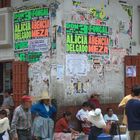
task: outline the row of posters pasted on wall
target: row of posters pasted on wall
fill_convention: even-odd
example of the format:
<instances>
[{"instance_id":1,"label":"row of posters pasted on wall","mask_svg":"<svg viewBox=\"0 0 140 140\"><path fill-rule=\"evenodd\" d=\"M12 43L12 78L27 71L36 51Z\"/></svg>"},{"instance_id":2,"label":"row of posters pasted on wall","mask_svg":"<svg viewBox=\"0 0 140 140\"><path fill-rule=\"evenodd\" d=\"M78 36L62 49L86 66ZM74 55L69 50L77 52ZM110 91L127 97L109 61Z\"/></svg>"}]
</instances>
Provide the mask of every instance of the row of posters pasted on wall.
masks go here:
<instances>
[{"instance_id":1,"label":"row of posters pasted on wall","mask_svg":"<svg viewBox=\"0 0 140 140\"><path fill-rule=\"evenodd\" d=\"M18 12L14 12L13 15L13 23L14 27L13 32L14 39L13 40L14 43L13 44L15 52L15 56L19 58L20 61L25 61L30 62L30 63L39 61L41 56L43 52L47 52L50 48L49 29L50 25L49 14L49 9L45 7L44 8L40 8L25 10Z\"/></svg>"},{"instance_id":2,"label":"row of posters pasted on wall","mask_svg":"<svg viewBox=\"0 0 140 140\"><path fill-rule=\"evenodd\" d=\"M78 24L70 23L66 23L66 52L67 52L66 59L66 66L60 65L58 63L56 70L57 79L62 80L63 80L65 72L67 76L71 77L78 76L87 76L87 75L91 68L91 64L94 65L94 62L98 60L99 64L103 65L104 64L110 64L110 65L109 69L112 65L116 65L118 66L122 64L124 55L126 55L126 49L119 48L115 49L111 49L109 48L110 44L110 37L111 31L109 27L104 25L100 25L98 20L97 25L96 25ZM40 60L40 56L41 56L43 52L47 52L49 49L50 45L50 41L48 35L48 31L42 30L42 28L44 29L48 29L50 25L49 24L48 10L44 10L44 15L41 15L37 14L36 16L32 16L25 20L23 16L23 19L19 21L18 19L22 14L25 15L31 15L28 13L32 13L36 11L28 10L23 13L18 15L17 16L15 12L15 17L14 21L15 29L14 31L15 37L14 41L16 50L15 51L18 56L22 61L37 62ZM71 84L67 84L70 85L66 87L68 88L67 92L68 91L70 86L70 91L71 92L66 94L77 93L87 93L87 92L89 88L89 80L83 81L76 78L75 79L71 78ZM40 21L40 25L42 21L43 22L47 22L46 23L44 27L38 26L40 27L32 26L38 23L39 24L38 18ZM18 27L22 27L22 26L26 27L26 31L24 31ZM39 36L38 32L39 30L43 32ZM47 78L48 79L44 73L43 77L46 77L45 80L42 78L45 82ZM24 34L25 34L29 37L28 38L24 38ZM85 53L83 54L72 54L76 52L77 53ZM92 58L92 60L89 60L90 55ZM67 28L68 26L70 27L70 24L72 28ZM87 53L91 53L88 56ZM28 60L31 58L31 61ZM37 39L36 35L38 35ZM20 36L23 35L23 37ZM122 28L121 31L123 30ZM116 41L117 43L117 38Z\"/></svg>"}]
</instances>

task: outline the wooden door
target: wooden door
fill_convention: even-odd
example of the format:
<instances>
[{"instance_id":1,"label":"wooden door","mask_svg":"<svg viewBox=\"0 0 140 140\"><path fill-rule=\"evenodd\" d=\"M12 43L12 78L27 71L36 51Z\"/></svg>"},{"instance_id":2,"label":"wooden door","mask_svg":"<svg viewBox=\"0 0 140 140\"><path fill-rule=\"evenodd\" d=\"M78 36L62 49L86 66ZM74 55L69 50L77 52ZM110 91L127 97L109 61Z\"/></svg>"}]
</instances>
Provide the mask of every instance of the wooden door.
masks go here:
<instances>
[{"instance_id":1,"label":"wooden door","mask_svg":"<svg viewBox=\"0 0 140 140\"><path fill-rule=\"evenodd\" d=\"M28 86L29 88L28 83L29 83L28 80L28 63L26 62L22 62L16 61L16 62L14 61L12 66L13 68L12 67L13 73L13 96L15 104L15 106L19 105L21 100L21 98L23 95L24 94L28 94L28 88L29 90Z\"/></svg>"},{"instance_id":2,"label":"wooden door","mask_svg":"<svg viewBox=\"0 0 140 140\"><path fill-rule=\"evenodd\" d=\"M125 84L124 87L125 91L125 95L131 94L132 90L132 88L134 85L138 85L139 84L140 86L140 56L126 56L125 59L124 63L125 67L124 74L125 78L124 76L125 81L124 79L125 82L123 83ZM130 65L131 68L131 66L135 69L136 66L136 76L132 75L134 76L129 76L127 73L127 69Z\"/></svg>"}]
</instances>

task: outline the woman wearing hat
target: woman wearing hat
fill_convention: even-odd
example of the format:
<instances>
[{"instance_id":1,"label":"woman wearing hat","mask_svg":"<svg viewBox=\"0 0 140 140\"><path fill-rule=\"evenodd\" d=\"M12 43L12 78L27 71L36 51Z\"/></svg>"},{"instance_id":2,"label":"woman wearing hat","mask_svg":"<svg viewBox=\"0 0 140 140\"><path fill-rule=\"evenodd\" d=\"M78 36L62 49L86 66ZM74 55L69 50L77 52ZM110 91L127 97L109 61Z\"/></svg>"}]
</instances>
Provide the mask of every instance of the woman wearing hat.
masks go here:
<instances>
[{"instance_id":1,"label":"woman wearing hat","mask_svg":"<svg viewBox=\"0 0 140 140\"><path fill-rule=\"evenodd\" d=\"M96 93L93 93L90 97L89 102L94 105L95 105L96 108L100 108L100 103L99 98L100 94Z\"/></svg>"},{"instance_id":2,"label":"woman wearing hat","mask_svg":"<svg viewBox=\"0 0 140 140\"><path fill-rule=\"evenodd\" d=\"M33 124L33 135L35 138L35 140L52 140L53 135L53 131L54 125L53 116L54 116L56 112L56 108L52 105L51 104L51 100L47 92L44 92L41 96L40 98L39 96L39 101L35 104L32 106L31 111L34 116L35 114L35 118Z\"/></svg>"}]
</instances>

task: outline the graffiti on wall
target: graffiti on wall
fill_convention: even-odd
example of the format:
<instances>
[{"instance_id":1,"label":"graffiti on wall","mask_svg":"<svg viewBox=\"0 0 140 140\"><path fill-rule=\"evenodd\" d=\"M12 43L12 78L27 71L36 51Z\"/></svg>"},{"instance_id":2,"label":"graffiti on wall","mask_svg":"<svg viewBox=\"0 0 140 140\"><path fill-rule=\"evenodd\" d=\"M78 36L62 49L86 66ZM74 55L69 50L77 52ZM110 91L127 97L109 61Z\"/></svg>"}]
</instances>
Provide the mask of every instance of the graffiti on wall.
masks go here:
<instances>
[{"instance_id":1,"label":"graffiti on wall","mask_svg":"<svg viewBox=\"0 0 140 140\"><path fill-rule=\"evenodd\" d=\"M80 8L81 2L81 1L76 0L72 0L73 8Z\"/></svg>"},{"instance_id":2,"label":"graffiti on wall","mask_svg":"<svg viewBox=\"0 0 140 140\"><path fill-rule=\"evenodd\" d=\"M127 33L132 39L132 19L133 11L133 7L129 5L125 4L121 4L122 7L127 14L130 20L129 25L129 27L127 31Z\"/></svg>"},{"instance_id":3,"label":"graffiti on wall","mask_svg":"<svg viewBox=\"0 0 140 140\"><path fill-rule=\"evenodd\" d=\"M83 23L93 24L104 25L107 23L105 22L109 20L109 17L106 15L105 8L109 3L108 1L103 1L103 3L101 3L99 7L101 8L97 8L96 6L94 7L90 7L90 8L85 6L84 2L76 1L78 2L73 3L73 9L71 18L73 22L77 22L78 24L78 22ZM76 5L77 3L77 7Z\"/></svg>"}]
</instances>

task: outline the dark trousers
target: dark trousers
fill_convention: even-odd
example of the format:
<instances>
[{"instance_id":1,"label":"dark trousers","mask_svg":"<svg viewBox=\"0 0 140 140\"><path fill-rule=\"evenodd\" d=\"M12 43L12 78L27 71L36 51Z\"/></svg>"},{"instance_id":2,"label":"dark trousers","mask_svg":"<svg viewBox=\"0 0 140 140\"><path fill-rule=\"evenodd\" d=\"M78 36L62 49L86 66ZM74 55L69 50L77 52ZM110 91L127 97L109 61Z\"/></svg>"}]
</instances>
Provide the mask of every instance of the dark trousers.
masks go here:
<instances>
[{"instance_id":1,"label":"dark trousers","mask_svg":"<svg viewBox=\"0 0 140 140\"><path fill-rule=\"evenodd\" d=\"M90 131L89 134L88 140L97 140L97 138L103 131L103 129L99 128L95 127L97 126L92 126Z\"/></svg>"},{"instance_id":2,"label":"dark trousers","mask_svg":"<svg viewBox=\"0 0 140 140\"><path fill-rule=\"evenodd\" d=\"M17 130L18 136L18 140L32 140L31 132L30 128L29 130Z\"/></svg>"},{"instance_id":3,"label":"dark trousers","mask_svg":"<svg viewBox=\"0 0 140 140\"><path fill-rule=\"evenodd\" d=\"M2 133L0 133L0 140L3 140L2 136L6 133L4 132Z\"/></svg>"}]
</instances>

